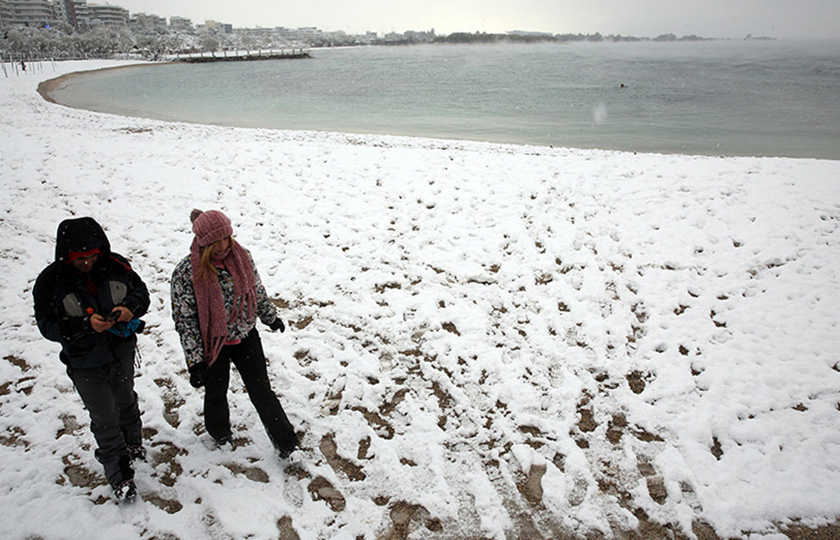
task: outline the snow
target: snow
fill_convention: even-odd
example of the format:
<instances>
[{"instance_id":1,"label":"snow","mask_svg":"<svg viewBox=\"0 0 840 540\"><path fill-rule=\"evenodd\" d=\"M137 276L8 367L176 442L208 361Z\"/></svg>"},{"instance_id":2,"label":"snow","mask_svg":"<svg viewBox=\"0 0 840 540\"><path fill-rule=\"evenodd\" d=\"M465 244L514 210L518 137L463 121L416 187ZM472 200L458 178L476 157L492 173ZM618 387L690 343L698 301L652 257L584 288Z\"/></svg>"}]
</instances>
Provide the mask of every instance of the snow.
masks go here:
<instances>
[{"instance_id":1,"label":"snow","mask_svg":"<svg viewBox=\"0 0 840 540\"><path fill-rule=\"evenodd\" d=\"M721 158L625 153L362 135L227 128L129 118L77 110L49 103L36 94L37 83L66 73L127 63L88 61L29 66L29 71L0 79L0 206L2 210L0 328L0 501L2 538L484 538L618 535L638 527L693 536L692 527L703 523L722 537L779 538L788 526L818 527L840 518L840 331L840 161L765 158ZM129 257L153 294L136 382L150 457L137 467L139 502L128 508L114 505L93 451L87 416L57 357L58 347L40 337L32 316L31 288L37 274L53 259L55 228L65 217L91 215L106 228L114 250ZM190 244L189 211L218 208L231 216L238 240L252 251L269 294L275 296L291 328L281 335L259 326L274 387L306 447L284 463L275 454L238 378L232 377L231 408L238 445L232 450L216 450L203 429L200 392L190 387L169 307L169 277Z\"/></svg>"}]
</instances>

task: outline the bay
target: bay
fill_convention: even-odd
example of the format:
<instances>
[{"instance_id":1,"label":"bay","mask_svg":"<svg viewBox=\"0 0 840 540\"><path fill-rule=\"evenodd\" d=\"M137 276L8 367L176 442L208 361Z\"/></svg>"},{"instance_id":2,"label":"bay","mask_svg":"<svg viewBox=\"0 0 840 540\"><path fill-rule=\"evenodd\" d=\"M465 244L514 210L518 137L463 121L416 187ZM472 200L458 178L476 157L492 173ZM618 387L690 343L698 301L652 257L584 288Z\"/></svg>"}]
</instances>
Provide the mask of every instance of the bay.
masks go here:
<instances>
[{"instance_id":1,"label":"bay","mask_svg":"<svg viewBox=\"0 0 840 540\"><path fill-rule=\"evenodd\" d=\"M840 159L840 42L703 41L513 45L435 45L312 50L313 59L193 64L174 63L88 73L64 82L50 96L69 106L133 116L231 126L399 135L536 145L646 152L733 156L768 156Z\"/></svg>"}]
</instances>

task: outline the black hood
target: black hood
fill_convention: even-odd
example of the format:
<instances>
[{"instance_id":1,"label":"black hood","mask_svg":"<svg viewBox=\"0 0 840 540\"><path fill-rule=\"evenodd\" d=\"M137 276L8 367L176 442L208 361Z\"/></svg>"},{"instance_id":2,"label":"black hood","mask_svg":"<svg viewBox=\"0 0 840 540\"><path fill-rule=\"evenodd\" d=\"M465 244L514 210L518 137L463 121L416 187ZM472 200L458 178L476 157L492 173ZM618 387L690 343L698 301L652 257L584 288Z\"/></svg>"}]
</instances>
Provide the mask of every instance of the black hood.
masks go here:
<instances>
[{"instance_id":1,"label":"black hood","mask_svg":"<svg viewBox=\"0 0 840 540\"><path fill-rule=\"evenodd\" d=\"M71 252L82 252L98 248L102 256L108 256L110 252L110 244L102 227L90 216L62 221L59 225L56 240L56 261L67 262L67 255Z\"/></svg>"}]
</instances>

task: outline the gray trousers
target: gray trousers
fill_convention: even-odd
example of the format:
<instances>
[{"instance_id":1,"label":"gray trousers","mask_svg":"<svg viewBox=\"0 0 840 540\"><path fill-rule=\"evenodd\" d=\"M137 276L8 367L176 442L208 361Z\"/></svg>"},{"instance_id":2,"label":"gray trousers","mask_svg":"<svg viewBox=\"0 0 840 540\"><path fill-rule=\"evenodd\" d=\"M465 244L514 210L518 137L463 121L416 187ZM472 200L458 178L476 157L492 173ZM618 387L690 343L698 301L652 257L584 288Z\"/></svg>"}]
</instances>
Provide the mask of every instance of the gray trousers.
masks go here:
<instances>
[{"instance_id":1,"label":"gray trousers","mask_svg":"<svg viewBox=\"0 0 840 540\"><path fill-rule=\"evenodd\" d=\"M142 445L142 427L137 397L134 388L134 351L130 350L130 354L125 354L104 366L93 368L68 368L68 373L90 416L90 426L98 447L95 452L96 459L103 465L108 482L113 487L117 487L122 481L132 479L134 474L128 453L128 445Z\"/></svg>"}]
</instances>

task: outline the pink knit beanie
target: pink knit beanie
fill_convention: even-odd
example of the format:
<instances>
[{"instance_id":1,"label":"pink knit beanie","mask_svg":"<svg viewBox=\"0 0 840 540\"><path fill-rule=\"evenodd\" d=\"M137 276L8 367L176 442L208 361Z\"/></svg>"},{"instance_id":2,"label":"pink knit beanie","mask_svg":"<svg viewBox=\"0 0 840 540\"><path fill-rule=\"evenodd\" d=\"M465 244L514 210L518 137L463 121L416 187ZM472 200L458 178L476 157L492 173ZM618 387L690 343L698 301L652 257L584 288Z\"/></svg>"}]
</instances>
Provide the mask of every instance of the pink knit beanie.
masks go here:
<instances>
[{"instance_id":1,"label":"pink knit beanie","mask_svg":"<svg viewBox=\"0 0 840 540\"><path fill-rule=\"evenodd\" d=\"M215 210L211 210L204 212L200 210L193 210L190 215L192 223L192 229L196 236L199 247L205 247L217 241L233 235L233 230L229 218L219 211Z\"/></svg>"}]
</instances>

